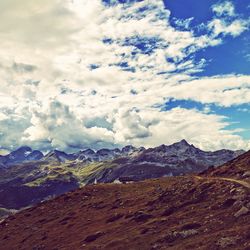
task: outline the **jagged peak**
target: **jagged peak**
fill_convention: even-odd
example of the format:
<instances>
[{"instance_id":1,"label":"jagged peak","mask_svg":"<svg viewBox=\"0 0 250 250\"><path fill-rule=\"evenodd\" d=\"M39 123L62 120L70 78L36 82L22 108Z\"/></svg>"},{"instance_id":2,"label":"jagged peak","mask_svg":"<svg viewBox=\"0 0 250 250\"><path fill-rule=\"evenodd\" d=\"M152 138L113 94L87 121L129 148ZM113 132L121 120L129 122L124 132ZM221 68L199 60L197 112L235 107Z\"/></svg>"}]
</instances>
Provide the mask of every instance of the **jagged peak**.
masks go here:
<instances>
[{"instance_id":1,"label":"jagged peak","mask_svg":"<svg viewBox=\"0 0 250 250\"><path fill-rule=\"evenodd\" d=\"M22 146L18 148L11 153L20 152L32 152L32 149L28 146Z\"/></svg>"},{"instance_id":2,"label":"jagged peak","mask_svg":"<svg viewBox=\"0 0 250 250\"><path fill-rule=\"evenodd\" d=\"M122 151L127 151L137 149L132 145L128 145L124 147L123 146Z\"/></svg>"},{"instance_id":3,"label":"jagged peak","mask_svg":"<svg viewBox=\"0 0 250 250\"><path fill-rule=\"evenodd\" d=\"M84 153L91 154L95 154L95 151L93 149L87 148L88 149L81 150L79 153L79 154ZM77 154L77 153L76 152L76 154Z\"/></svg>"},{"instance_id":4,"label":"jagged peak","mask_svg":"<svg viewBox=\"0 0 250 250\"><path fill-rule=\"evenodd\" d=\"M182 139L182 140L173 144L174 145L178 145L187 146L191 146L191 144L190 144L184 139Z\"/></svg>"},{"instance_id":5,"label":"jagged peak","mask_svg":"<svg viewBox=\"0 0 250 250\"><path fill-rule=\"evenodd\" d=\"M62 155L66 155L68 154L62 151L60 151L56 149L50 151L44 156L48 157L52 156L56 155L54 156Z\"/></svg>"}]
</instances>

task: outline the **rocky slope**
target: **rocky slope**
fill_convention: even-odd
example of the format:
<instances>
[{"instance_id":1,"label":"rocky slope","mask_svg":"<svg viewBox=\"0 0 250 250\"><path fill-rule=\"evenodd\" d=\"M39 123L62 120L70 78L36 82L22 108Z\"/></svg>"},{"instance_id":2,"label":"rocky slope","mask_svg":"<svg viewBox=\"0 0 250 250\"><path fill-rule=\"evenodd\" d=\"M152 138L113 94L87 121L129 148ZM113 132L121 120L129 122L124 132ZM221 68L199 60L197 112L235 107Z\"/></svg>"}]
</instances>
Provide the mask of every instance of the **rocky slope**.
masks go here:
<instances>
[{"instance_id":1,"label":"rocky slope","mask_svg":"<svg viewBox=\"0 0 250 250\"><path fill-rule=\"evenodd\" d=\"M224 150L213 152L205 152L184 141L168 146L163 145L159 147L148 149L127 146L122 149L102 149L96 152L90 149L84 150L74 154L68 154L62 151L54 150L43 156L41 152L33 150L27 147L23 147L11 153L5 157L7 164L0 168L0 207L8 209L20 209L75 189L79 187L93 183L106 183L119 182L136 181L165 176L175 176L190 173L200 172L212 165L216 166L229 160L233 159L241 153L228 150Z\"/></svg>"},{"instance_id":2,"label":"rocky slope","mask_svg":"<svg viewBox=\"0 0 250 250\"><path fill-rule=\"evenodd\" d=\"M247 152L228 162L219 168L211 167L204 171L204 174L211 176L230 177L237 179L245 180L250 182L250 152Z\"/></svg>"},{"instance_id":3,"label":"rocky slope","mask_svg":"<svg viewBox=\"0 0 250 250\"><path fill-rule=\"evenodd\" d=\"M106 184L90 185L61 196L53 200L43 202L36 207L28 209L9 217L0 224L0 249L116 249L181 249L232 249L246 250L250 248L250 189L244 185L249 185L248 179L243 176L250 170L250 151L227 164L215 169L212 168L198 176L190 175L149 180L127 184Z\"/></svg>"},{"instance_id":4,"label":"rocky slope","mask_svg":"<svg viewBox=\"0 0 250 250\"><path fill-rule=\"evenodd\" d=\"M0 156L0 168L2 165L2 169L4 167L8 167L9 165L13 165L19 163L34 161L36 161L40 160L44 157L43 153L37 150L35 150L33 151L30 147L24 146L25 147L21 147L11 153L4 156Z\"/></svg>"},{"instance_id":5,"label":"rocky slope","mask_svg":"<svg viewBox=\"0 0 250 250\"><path fill-rule=\"evenodd\" d=\"M151 178L155 178L165 176L176 176L188 173L196 173L201 172L212 166L218 166L239 156L244 151L239 151L221 150L213 152L205 152L189 144L184 140L168 146L164 145L154 148L146 149L141 151L132 157L120 157L112 161L112 163L117 164L117 167L108 170L100 175L95 176L98 182L112 182L116 180L126 180L137 181Z\"/></svg>"}]
</instances>

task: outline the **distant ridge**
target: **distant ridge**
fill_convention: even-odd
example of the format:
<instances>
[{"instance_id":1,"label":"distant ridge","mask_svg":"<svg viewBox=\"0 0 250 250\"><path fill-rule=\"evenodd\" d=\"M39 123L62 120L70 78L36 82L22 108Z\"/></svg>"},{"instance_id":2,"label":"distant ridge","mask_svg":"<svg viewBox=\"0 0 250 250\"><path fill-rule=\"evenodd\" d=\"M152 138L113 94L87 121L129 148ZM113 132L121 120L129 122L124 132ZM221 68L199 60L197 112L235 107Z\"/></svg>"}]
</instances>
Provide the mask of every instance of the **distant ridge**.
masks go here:
<instances>
[{"instance_id":1,"label":"distant ridge","mask_svg":"<svg viewBox=\"0 0 250 250\"><path fill-rule=\"evenodd\" d=\"M109 160L114 159L120 157L127 156L134 153L143 152L154 152L161 151L170 152L174 150L175 154L179 150L179 154L183 151L187 150L191 153L193 152L197 153L199 152L208 153L212 153L209 151L203 151L197 148L193 145L188 143L185 139L181 140L181 141L168 145L163 144L157 147L145 149L144 147L137 148L131 145L128 145L120 149L119 148L111 149L105 148L97 150L89 149L85 149L75 153L69 153L55 149L51 151L44 155L41 151L33 149L27 146L23 146L13 151L8 154L0 156L0 166L3 165L7 166L19 163L34 161L44 160L61 162L78 160L79 161L100 162L98 161ZM244 150L239 150L235 151L223 149L212 152L219 155L225 154L232 153L237 156L245 152ZM220 165L221 163L220 161L214 165ZM222 160L222 163L226 162Z\"/></svg>"},{"instance_id":2,"label":"distant ridge","mask_svg":"<svg viewBox=\"0 0 250 250\"><path fill-rule=\"evenodd\" d=\"M161 145L157 147L145 149L144 147L137 148L130 145L120 149L101 149L97 151L89 149L82 150L76 153L70 154L57 150L53 150L45 155L41 152L25 146L18 149L5 156L0 156L0 207L8 209L19 209L28 206L86 185L97 183L111 183L132 182L155 178L170 176L178 176L191 173L199 173L206 170L212 166L216 167L234 159L242 153L242 151L221 150L213 152L206 152L201 150L190 144L187 141L183 140L171 145Z\"/></svg>"}]
</instances>

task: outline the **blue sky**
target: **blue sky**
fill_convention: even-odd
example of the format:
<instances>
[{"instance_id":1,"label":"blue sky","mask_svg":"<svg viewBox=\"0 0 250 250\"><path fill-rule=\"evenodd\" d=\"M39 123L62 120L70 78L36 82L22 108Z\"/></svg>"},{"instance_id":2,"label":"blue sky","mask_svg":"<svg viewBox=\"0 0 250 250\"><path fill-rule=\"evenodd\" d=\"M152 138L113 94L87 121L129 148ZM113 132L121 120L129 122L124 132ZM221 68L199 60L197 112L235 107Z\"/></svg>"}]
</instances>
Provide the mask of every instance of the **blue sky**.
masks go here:
<instances>
[{"instance_id":1,"label":"blue sky","mask_svg":"<svg viewBox=\"0 0 250 250\"><path fill-rule=\"evenodd\" d=\"M223 42L220 46L207 48L198 52L195 56L198 60L205 57L208 62L204 70L195 75L198 76L210 76L228 74L250 74L250 60L249 56L250 52L250 30L248 30L237 37L224 37ZM190 0L186 1L182 0L178 0L174 1L164 1L166 8L170 9L171 13L171 21L174 26L175 24L175 19L184 19L193 18L190 24L190 27L195 28L201 23L205 23L212 19L213 13L211 6L223 1L210 0L204 1L200 1ZM245 130L237 133L246 139L250 139L250 104L235 105L228 107L219 106L213 103L210 106L210 112L225 116L227 120L231 123L227 128L230 129L241 129ZM167 110L177 107L189 108L194 108L202 111L207 105L189 100L172 100L165 104ZM238 15L245 18L249 18L250 14L250 2L248 6L244 0L233 1L236 11Z\"/></svg>"},{"instance_id":2,"label":"blue sky","mask_svg":"<svg viewBox=\"0 0 250 250\"><path fill-rule=\"evenodd\" d=\"M212 47L199 51L196 55L197 59L204 58L210 61L204 71L198 75L204 75L229 74L233 73L240 74L250 74L250 59L245 54L249 54L250 48L250 30L249 30L236 37L225 37L222 45L217 47ZM171 21L174 26L175 24L174 19L184 19L193 18L189 26L194 29L202 23L206 23L213 18L213 12L211 6L223 1L210 0L204 1L186 0L188 1L180 0L174 1L164 1L167 9L168 7L171 12ZM245 0L232 1L235 7L235 10L240 17L245 18L249 18L250 14L250 5L247 5Z\"/></svg>"},{"instance_id":3,"label":"blue sky","mask_svg":"<svg viewBox=\"0 0 250 250\"><path fill-rule=\"evenodd\" d=\"M202 0L137 1L133 0L39 0L35 1L3 0L0 4L0 14L2 20L0 24L1 55L0 72L0 149L11 150L22 145L26 145L46 151L54 148L71 152L84 148L119 147L129 144L148 147L172 143L184 139L204 150L215 150L223 148L236 149L250 149L250 18L250 3L247 5L245 0Z\"/></svg>"},{"instance_id":4,"label":"blue sky","mask_svg":"<svg viewBox=\"0 0 250 250\"><path fill-rule=\"evenodd\" d=\"M237 37L225 37L222 46L207 48L198 52L195 57L199 58L204 57L212 62L208 64L206 68L202 73L202 75L228 74L232 73L245 74L249 74L250 70L249 63L249 58L246 57L246 53L249 53L250 47L250 32L249 30ZM193 18L189 26L194 29L202 23L205 23L212 19L213 15L212 6L219 2L214 0L212 1L194 1L189 0L189 1L178 0L176 1L165 1L166 8L169 8L171 11L171 21L174 26L175 24L175 19L182 19ZM246 4L245 0L239 0L233 2L238 15L246 18L250 16L250 8ZM197 30L196 33L200 33Z\"/></svg>"}]
</instances>

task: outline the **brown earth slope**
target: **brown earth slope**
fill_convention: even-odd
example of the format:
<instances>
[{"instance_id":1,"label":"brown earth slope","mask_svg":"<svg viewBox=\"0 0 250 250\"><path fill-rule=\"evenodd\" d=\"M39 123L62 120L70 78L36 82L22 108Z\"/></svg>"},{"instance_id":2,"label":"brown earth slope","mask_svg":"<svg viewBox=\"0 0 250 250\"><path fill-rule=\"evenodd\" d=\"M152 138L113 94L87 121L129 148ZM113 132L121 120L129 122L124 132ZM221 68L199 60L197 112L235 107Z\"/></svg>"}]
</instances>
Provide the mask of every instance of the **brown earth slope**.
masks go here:
<instances>
[{"instance_id":1,"label":"brown earth slope","mask_svg":"<svg viewBox=\"0 0 250 250\"><path fill-rule=\"evenodd\" d=\"M223 165L218 168L210 168L203 173L203 174L211 176L230 177L232 177L236 179L240 179L245 180L250 182L250 151L243 154Z\"/></svg>"},{"instance_id":2,"label":"brown earth slope","mask_svg":"<svg viewBox=\"0 0 250 250\"><path fill-rule=\"evenodd\" d=\"M42 203L36 207L25 210L4 220L0 225L0 249L49 249L151 249L250 249L250 190L245 184L249 183L247 178L241 176L245 175L250 168L249 162L250 152L226 166L221 167L223 173L216 175L218 169L209 171L206 175L196 176L170 177L128 184L109 184L91 185L59 197L53 200ZM232 170L234 166L237 173L233 174ZM228 170L229 176L225 175Z\"/></svg>"}]
</instances>

